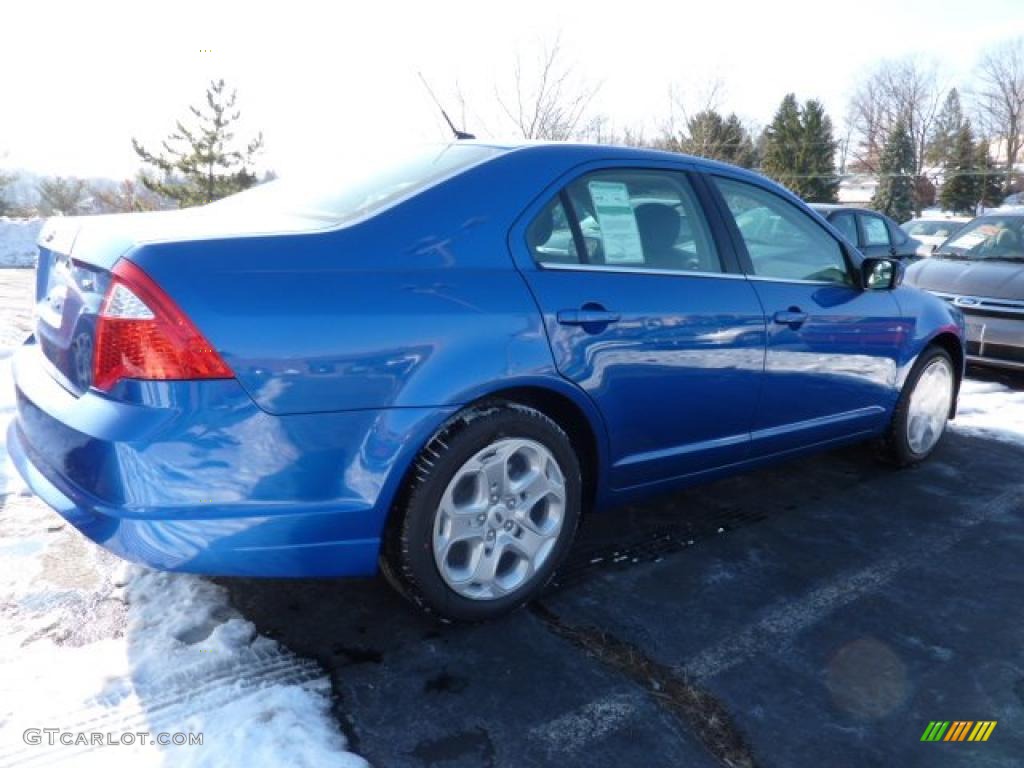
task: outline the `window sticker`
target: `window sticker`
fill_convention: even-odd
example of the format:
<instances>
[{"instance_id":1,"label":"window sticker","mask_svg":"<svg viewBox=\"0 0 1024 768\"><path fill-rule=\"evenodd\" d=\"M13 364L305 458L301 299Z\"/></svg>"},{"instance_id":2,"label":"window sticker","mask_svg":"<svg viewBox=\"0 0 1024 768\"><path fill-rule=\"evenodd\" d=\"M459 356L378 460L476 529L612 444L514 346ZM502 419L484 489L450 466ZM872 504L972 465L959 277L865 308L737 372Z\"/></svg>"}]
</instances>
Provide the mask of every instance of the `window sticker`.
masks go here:
<instances>
[{"instance_id":1,"label":"window sticker","mask_svg":"<svg viewBox=\"0 0 1024 768\"><path fill-rule=\"evenodd\" d=\"M950 242L948 246L962 248L968 250L977 246L983 242L989 237L990 233L985 232L986 227L979 227L979 228L958 237Z\"/></svg>"},{"instance_id":2,"label":"window sticker","mask_svg":"<svg viewBox=\"0 0 1024 768\"><path fill-rule=\"evenodd\" d=\"M605 181L588 181L588 187L600 228L606 264L642 264L644 260L642 245L634 211L630 204L628 189L626 183Z\"/></svg>"}]
</instances>

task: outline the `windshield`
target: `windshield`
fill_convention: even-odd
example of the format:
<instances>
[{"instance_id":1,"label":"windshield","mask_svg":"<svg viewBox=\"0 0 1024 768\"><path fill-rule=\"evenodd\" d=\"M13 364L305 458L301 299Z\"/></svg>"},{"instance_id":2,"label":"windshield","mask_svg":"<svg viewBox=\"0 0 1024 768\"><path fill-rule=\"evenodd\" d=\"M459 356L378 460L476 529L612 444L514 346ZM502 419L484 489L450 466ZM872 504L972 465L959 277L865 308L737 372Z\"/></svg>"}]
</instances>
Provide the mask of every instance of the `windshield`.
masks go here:
<instances>
[{"instance_id":1,"label":"windshield","mask_svg":"<svg viewBox=\"0 0 1024 768\"><path fill-rule=\"evenodd\" d=\"M315 174L298 175L275 180L211 204L221 209L240 207L250 213L254 210L322 219L328 224L348 223L368 216L456 174L506 151L500 148L473 144L450 144L418 147L404 152L382 156L377 151L364 160L352 160L336 166L337 170L322 170Z\"/></svg>"},{"instance_id":2,"label":"windshield","mask_svg":"<svg viewBox=\"0 0 1024 768\"><path fill-rule=\"evenodd\" d=\"M975 219L940 247L939 256L977 260L1024 260L1024 216L991 216Z\"/></svg>"},{"instance_id":3,"label":"windshield","mask_svg":"<svg viewBox=\"0 0 1024 768\"><path fill-rule=\"evenodd\" d=\"M964 222L955 222L939 219L941 220L917 220L904 223L900 226L908 235L916 237L923 236L947 238L954 234L964 227Z\"/></svg>"}]
</instances>

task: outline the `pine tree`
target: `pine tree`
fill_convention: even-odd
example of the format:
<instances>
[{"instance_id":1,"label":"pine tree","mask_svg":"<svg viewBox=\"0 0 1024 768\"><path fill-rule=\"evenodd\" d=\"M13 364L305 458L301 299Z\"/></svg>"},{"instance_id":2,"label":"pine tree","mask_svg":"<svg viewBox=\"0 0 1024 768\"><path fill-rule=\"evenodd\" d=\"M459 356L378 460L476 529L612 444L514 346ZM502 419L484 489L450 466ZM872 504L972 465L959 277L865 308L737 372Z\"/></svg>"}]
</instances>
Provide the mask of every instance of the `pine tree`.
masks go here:
<instances>
[{"instance_id":1,"label":"pine tree","mask_svg":"<svg viewBox=\"0 0 1024 768\"><path fill-rule=\"evenodd\" d=\"M874 208L899 222L904 222L912 217L914 210L914 181L915 157L913 143L903 119L896 122L888 137L882 150L879 167L879 185L870 205Z\"/></svg>"},{"instance_id":2,"label":"pine tree","mask_svg":"<svg viewBox=\"0 0 1024 768\"><path fill-rule=\"evenodd\" d=\"M839 178L836 173L835 161L836 143L833 137L832 122L825 112L822 104L816 100L810 100L805 103L802 115L802 143L803 161L801 165L804 177L801 181L799 195L809 202L829 203L838 201Z\"/></svg>"},{"instance_id":3,"label":"pine tree","mask_svg":"<svg viewBox=\"0 0 1024 768\"><path fill-rule=\"evenodd\" d=\"M143 184L151 191L175 201L182 207L205 204L253 186L258 181L250 166L263 146L262 132L246 144L238 145L233 126L241 116L236 107L236 91L227 92L224 79L211 82L206 92L205 108L189 107L196 124L189 128L180 120L176 122L176 128L162 144L163 151L157 154L147 150L133 137L132 144L135 151L144 162L153 166L162 174L162 179L143 174Z\"/></svg>"},{"instance_id":4,"label":"pine tree","mask_svg":"<svg viewBox=\"0 0 1024 768\"><path fill-rule=\"evenodd\" d=\"M658 143L664 149L722 161L743 167L750 168L756 164L757 156L753 139L738 117L734 113L724 117L714 109L699 112L687 120L686 133L682 137L671 136Z\"/></svg>"},{"instance_id":5,"label":"pine tree","mask_svg":"<svg viewBox=\"0 0 1024 768\"><path fill-rule=\"evenodd\" d=\"M942 108L936 117L929 141L926 157L928 162L945 167L956 159L959 136L965 122L958 90L953 87L947 95Z\"/></svg>"},{"instance_id":6,"label":"pine tree","mask_svg":"<svg viewBox=\"0 0 1024 768\"><path fill-rule=\"evenodd\" d=\"M803 127L800 110L795 94L789 93L784 98L771 123L765 130L764 148L761 169L763 173L785 186L798 195L803 175Z\"/></svg>"},{"instance_id":7,"label":"pine tree","mask_svg":"<svg viewBox=\"0 0 1024 768\"><path fill-rule=\"evenodd\" d=\"M977 200L978 186L975 171L976 153L970 121L965 121L958 132L951 157L946 158L944 182L940 193L939 200L943 208L956 213L973 214Z\"/></svg>"},{"instance_id":8,"label":"pine tree","mask_svg":"<svg viewBox=\"0 0 1024 768\"><path fill-rule=\"evenodd\" d=\"M836 144L833 138L831 121L818 100L808 100L802 109L792 93L784 98L770 126L765 130L761 170L767 175L787 187L797 195L811 202L836 202L839 182L835 169L835 154Z\"/></svg>"},{"instance_id":9,"label":"pine tree","mask_svg":"<svg viewBox=\"0 0 1024 768\"><path fill-rule=\"evenodd\" d=\"M997 168L991 157L989 144L987 140L980 140L975 147L974 167L975 171L975 200L983 206L988 207L998 207L1003 201L1003 175Z\"/></svg>"}]
</instances>

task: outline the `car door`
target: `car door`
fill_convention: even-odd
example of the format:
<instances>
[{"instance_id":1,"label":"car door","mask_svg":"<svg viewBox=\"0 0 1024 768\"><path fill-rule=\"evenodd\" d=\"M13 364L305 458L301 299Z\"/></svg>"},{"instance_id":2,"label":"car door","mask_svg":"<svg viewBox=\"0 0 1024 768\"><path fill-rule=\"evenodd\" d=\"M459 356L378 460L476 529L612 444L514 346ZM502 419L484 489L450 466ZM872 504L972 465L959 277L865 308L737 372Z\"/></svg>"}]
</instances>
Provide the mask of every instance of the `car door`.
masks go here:
<instances>
[{"instance_id":1,"label":"car door","mask_svg":"<svg viewBox=\"0 0 1024 768\"><path fill-rule=\"evenodd\" d=\"M734 178L714 176L712 185L745 267L765 309L768 331L765 377L752 433L752 450L755 455L768 455L827 441L880 430L895 399L897 362L905 331L898 306L890 291L863 291L847 253L835 236L794 202L768 188ZM779 223L767 238L744 226L746 220L759 214L775 216Z\"/></svg>"},{"instance_id":2,"label":"car door","mask_svg":"<svg viewBox=\"0 0 1024 768\"><path fill-rule=\"evenodd\" d=\"M620 167L584 172L524 216L525 223L511 234L511 247L543 314L558 372L584 389L599 407L606 424L611 458L610 485L617 489L658 482L742 460L748 455L749 435L764 364L765 324L759 300L732 253L720 253L696 189L686 173L678 170Z\"/></svg>"}]
</instances>

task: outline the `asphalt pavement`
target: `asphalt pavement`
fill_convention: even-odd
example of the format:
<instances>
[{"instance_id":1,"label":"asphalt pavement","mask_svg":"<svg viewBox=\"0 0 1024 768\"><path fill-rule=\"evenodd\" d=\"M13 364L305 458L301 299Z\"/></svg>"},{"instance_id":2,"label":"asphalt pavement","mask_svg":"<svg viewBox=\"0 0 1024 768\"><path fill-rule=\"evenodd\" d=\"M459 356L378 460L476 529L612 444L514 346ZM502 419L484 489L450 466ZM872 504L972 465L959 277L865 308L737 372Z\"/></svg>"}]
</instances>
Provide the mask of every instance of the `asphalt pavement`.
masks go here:
<instances>
[{"instance_id":1,"label":"asphalt pavement","mask_svg":"<svg viewBox=\"0 0 1024 768\"><path fill-rule=\"evenodd\" d=\"M498 622L474 626L444 625L419 616L380 580L336 581L223 580L235 604L258 628L331 671L337 716L356 751L378 766L809 766L1024 766L1024 456L1024 446L951 433L928 462L910 470L897 471L876 461L872 447L860 446L769 468L586 519L570 562L539 603ZM934 721L998 721L987 742L921 742L922 733Z\"/></svg>"}]
</instances>

